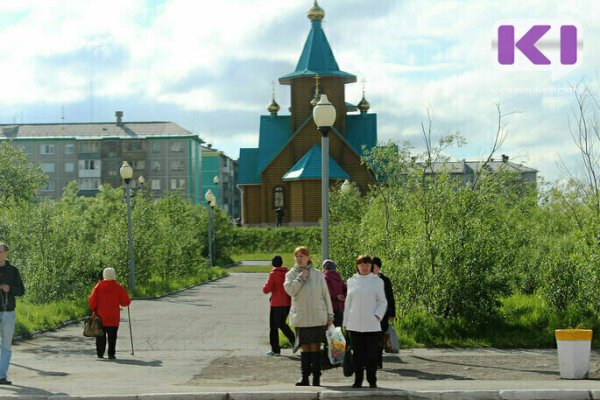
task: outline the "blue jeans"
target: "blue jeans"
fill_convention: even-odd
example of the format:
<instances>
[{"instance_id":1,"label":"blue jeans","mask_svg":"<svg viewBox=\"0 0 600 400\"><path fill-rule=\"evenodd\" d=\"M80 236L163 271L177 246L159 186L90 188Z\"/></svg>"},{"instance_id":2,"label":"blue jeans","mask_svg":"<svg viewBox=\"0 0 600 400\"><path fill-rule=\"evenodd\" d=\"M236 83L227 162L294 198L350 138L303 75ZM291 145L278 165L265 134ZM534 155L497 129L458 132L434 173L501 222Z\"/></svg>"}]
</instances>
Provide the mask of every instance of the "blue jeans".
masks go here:
<instances>
[{"instance_id":1,"label":"blue jeans","mask_svg":"<svg viewBox=\"0 0 600 400\"><path fill-rule=\"evenodd\" d=\"M11 352L12 341L15 329L16 316L14 311L4 311L0 313L1 346L0 359L0 378L7 378L7 374L10 362L12 351Z\"/></svg>"}]
</instances>

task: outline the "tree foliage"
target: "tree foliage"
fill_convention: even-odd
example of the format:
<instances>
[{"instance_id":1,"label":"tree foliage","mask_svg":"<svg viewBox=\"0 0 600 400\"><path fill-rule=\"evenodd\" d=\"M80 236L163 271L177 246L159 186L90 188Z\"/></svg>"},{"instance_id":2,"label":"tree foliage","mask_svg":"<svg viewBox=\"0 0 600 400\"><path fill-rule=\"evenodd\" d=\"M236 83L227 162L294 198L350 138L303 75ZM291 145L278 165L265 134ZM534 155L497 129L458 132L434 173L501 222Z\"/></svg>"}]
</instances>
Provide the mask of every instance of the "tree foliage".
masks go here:
<instances>
[{"instance_id":1,"label":"tree foliage","mask_svg":"<svg viewBox=\"0 0 600 400\"><path fill-rule=\"evenodd\" d=\"M26 156L21 149L13 145L7 141L0 141L0 173L0 210L6 207L10 204L16 203L20 204L36 200L40 189L46 182L46 177L40 166L32 164L27 160Z\"/></svg>"}]
</instances>

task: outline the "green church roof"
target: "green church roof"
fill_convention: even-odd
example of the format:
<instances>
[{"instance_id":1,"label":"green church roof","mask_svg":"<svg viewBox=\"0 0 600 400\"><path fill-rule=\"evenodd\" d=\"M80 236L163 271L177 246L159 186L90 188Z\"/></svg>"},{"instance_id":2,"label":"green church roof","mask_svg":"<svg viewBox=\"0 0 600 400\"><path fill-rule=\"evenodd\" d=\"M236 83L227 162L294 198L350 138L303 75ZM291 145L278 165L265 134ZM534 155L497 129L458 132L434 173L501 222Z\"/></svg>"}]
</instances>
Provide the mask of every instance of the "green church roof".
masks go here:
<instances>
[{"instance_id":1,"label":"green church roof","mask_svg":"<svg viewBox=\"0 0 600 400\"><path fill-rule=\"evenodd\" d=\"M361 113L352 115L353 114L346 115L346 134L344 138L359 155L363 156L363 145L368 149L375 147L377 143L377 121L376 114Z\"/></svg>"},{"instance_id":2,"label":"green church roof","mask_svg":"<svg viewBox=\"0 0 600 400\"><path fill-rule=\"evenodd\" d=\"M322 158L320 146L315 144L282 178L285 181L305 179L321 179L321 158ZM342 169L336 161L329 157L329 179L334 180L349 179L350 177L348 173Z\"/></svg>"},{"instance_id":3,"label":"green church roof","mask_svg":"<svg viewBox=\"0 0 600 400\"><path fill-rule=\"evenodd\" d=\"M260 121L259 150L257 167L259 175L263 171L276 155L283 149L290 139L290 122L291 116L270 116L261 116Z\"/></svg>"},{"instance_id":4,"label":"green church roof","mask_svg":"<svg viewBox=\"0 0 600 400\"><path fill-rule=\"evenodd\" d=\"M259 149L257 148L240 148L240 154L238 164L238 184L257 184L261 183L261 177L257 172L257 168Z\"/></svg>"},{"instance_id":5,"label":"green church roof","mask_svg":"<svg viewBox=\"0 0 600 400\"><path fill-rule=\"evenodd\" d=\"M340 70L333 54L321 25L321 20L311 20L312 26L297 65L295 71L278 79L281 84L290 84L291 79L302 77L318 76L331 76L345 78L346 83L356 82L356 76Z\"/></svg>"}]
</instances>

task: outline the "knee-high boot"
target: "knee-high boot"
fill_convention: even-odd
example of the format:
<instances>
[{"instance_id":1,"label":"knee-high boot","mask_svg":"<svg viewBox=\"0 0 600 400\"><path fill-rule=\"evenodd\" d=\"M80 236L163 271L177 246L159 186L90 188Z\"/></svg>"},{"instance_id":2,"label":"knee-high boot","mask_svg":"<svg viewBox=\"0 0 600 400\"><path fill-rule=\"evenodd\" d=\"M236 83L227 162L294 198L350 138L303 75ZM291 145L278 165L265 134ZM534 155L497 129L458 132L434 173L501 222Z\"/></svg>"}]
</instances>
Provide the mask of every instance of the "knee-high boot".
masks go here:
<instances>
[{"instance_id":1,"label":"knee-high boot","mask_svg":"<svg viewBox=\"0 0 600 400\"><path fill-rule=\"evenodd\" d=\"M376 373L377 369L376 365L374 365L366 368L366 375L368 383L371 388L375 388L377 387L376 382L377 382Z\"/></svg>"},{"instance_id":2,"label":"knee-high boot","mask_svg":"<svg viewBox=\"0 0 600 400\"><path fill-rule=\"evenodd\" d=\"M299 386L310 386L309 379L311 368L311 354L313 353L303 351L301 354L301 368L302 378L294 385Z\"/></svg>"},{"instance_id":3,"label":"knee-high boot","mask_svg":"<svg viewBox=\"0 0 600 400\"><path fill-rule=\"evenodd\" d=\"M352 386L354 388L361 388L362 386L364 374L364 370L362 368L359 370L355 370L354 374L355 378L354 382Z\"/></svg>"},{"instance_id":4,"label":"knee-high boot","mask_svg":"<svg viewBox=\"0 0 600 400\"><path fill-rule=\"evenodd\" d=\"M312 367L313 380L312 382L313 386L320 386L321 367L320 362L320 352L318 351L316 352L312 352L310 353L311 357Z\"/></svg>"}]
</instances>

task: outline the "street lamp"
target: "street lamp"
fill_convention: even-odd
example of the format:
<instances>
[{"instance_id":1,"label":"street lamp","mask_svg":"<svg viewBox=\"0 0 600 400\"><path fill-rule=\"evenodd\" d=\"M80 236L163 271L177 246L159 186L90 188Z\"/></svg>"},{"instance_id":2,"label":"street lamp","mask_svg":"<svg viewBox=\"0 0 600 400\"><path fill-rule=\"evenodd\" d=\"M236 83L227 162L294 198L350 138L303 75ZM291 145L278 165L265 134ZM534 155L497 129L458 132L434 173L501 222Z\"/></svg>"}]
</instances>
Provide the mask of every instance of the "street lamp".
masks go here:
<instances>
[{"instance_id":1,"label":"street lamp","mask_svg":"<svg viewBox=\"0 0 600 400\"><path fill-rule=\"evenodd\" d=\"M128 285L131 293L135 293L135 272L133 250L132 221L130 184L133 174L133 168L129 165L127 161L124 160L119 172L121 177L125 183L126 187L126 198L127 210L128 232L129 267Z\"/></svg>"},{"instance_id":2,"label":"street lamp","mask_svg":"<svg viewBox=\"0 0 600 400\"><path fill-rule=\"evenodd\" d=\"M210 189L208 189L205 195L205 199L207 203L208 215L207 227L208 241L208 255L209 267L213 267L212 243L212 214L213 208L212 204L214 203L215 199L214 195Z\"/></svg>"},{"instance_id":3,"label":"street lamp","mask_svg":"<svg viewBox=\"0 0 600 400\"><path fill-rule=\"evenodd\" d=\"M340 188L341 192L345 194L350 193L352 189L352 186L349 180L347 179L345 179Z\"/></svg>"},{"instance_id":4,"label":"street lamp","mask_svg":"<svg viewBox=\"0 0 600 400\"><path fill-rule=\"evenodd\" d=\"M313 110L313 119L318 129L322 135L322 173L321 180L322 202L322 259L329 259L329 241L328 236L329 224L328 217L329 183L329 168L328 164L329 158L329 141L328 134L336 119L336 112L335 108L329 101L326 94L322 94L319 101Z\"/></svg>"},{"instance_id":5,"label":"street lamp","mask_svg":"<svg viewBox=\"0 0 600 400\"><path fill-rule=\"evenodd\" d=\"M212 222L211 226L212 228L211 239L212 237L211 252L211 265L214 265L214 261L216 250L216 212L215 212L217 204L217 199L213 195L213 198L209 204L211 209Z\"/></svg>"}]
</instances>

